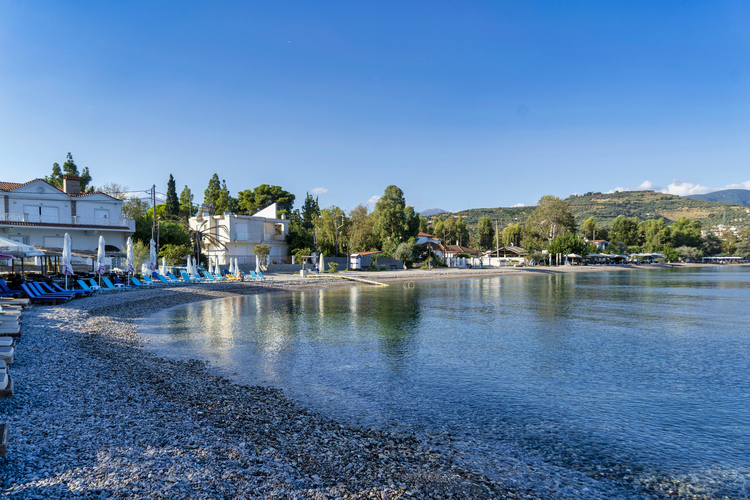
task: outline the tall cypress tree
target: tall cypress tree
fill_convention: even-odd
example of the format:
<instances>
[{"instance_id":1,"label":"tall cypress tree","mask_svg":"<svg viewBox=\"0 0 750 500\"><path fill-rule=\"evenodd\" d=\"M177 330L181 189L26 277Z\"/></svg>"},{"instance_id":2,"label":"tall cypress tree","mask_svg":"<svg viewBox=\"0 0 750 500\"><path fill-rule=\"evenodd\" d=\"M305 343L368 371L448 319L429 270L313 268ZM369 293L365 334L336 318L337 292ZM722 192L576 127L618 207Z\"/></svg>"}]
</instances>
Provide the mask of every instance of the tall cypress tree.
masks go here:
<instances>
[{"instance_id":1,"label":"tall cypress tree","mask_svg":"<svg viewBox=\"0 0 750 500\"><path fill-rule=\"evenodd\" d=\"M222 186L217 173L214 173L210 180L207 188L204 192L204 203L208 204L212 204L216 205L220 195Z\"/></svg>"},{"instance_id":2,"label":"tall cypress tree","mask_svg":"<svg viewBox=\"0 0 750 500\"><path fill-rule=\"evenodd\" d=\"M169 216L178 216L180 211L180 204L177 196L176 189L176 184L174 178L170 173L168 184L166 196L165 209L165 213Z\"/></svg>"}]
</instances>

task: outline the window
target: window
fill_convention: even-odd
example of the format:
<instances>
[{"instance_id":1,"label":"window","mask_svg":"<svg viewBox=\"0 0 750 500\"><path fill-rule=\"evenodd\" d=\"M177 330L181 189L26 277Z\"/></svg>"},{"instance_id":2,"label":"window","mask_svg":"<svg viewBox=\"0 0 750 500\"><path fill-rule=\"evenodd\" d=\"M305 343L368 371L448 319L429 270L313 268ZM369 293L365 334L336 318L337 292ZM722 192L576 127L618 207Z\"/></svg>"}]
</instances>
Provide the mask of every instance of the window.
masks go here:
<instances>
[{"instance_id":1,"label":"window","mask_svg":"<svg viewBox=\"0 0 750 500\"><path fill-rule=\"evenodd\" d=\"M105 219L109 218L109 210L103 209L95 209L94 211L94 215L95 219L99 220L100 219Z\"/></svg>"},{"instance_id":2,"label":"window","mask_svg":"<svg viewBox=\"0 0 750 500\"><path fill-rule=\"evenodd\" d=\"M32 206L24 206L23 210L24 214L24 221L29 222L40 222L55 223L59 222L58 217L58 207Z\"/></svg>"}]
</instances>

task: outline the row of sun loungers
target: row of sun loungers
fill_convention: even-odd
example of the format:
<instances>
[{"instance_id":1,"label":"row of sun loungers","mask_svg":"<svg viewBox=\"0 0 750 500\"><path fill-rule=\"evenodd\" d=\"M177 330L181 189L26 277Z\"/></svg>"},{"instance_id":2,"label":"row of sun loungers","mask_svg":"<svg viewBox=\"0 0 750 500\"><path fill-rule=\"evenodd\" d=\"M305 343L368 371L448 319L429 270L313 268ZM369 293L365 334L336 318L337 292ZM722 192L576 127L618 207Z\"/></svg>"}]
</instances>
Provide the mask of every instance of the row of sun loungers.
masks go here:
<instances>
[{"instance_id":1,"label":"row of sun loungers","mask_svg":"<svg viewBox=\"0 0 750 500\"><path fill-rule=\"evenodd\" d=\"M20 322L22 314L22 308L31 303L28 299L0 297L0 399L11 398L14 393L14 382L10 374L9 366L14 361L16 353L16 338L21 335ZM9 427L7 423L0 423L0 457L4 457L7 453L9 434Z\"/></svg>"}]
</instances>

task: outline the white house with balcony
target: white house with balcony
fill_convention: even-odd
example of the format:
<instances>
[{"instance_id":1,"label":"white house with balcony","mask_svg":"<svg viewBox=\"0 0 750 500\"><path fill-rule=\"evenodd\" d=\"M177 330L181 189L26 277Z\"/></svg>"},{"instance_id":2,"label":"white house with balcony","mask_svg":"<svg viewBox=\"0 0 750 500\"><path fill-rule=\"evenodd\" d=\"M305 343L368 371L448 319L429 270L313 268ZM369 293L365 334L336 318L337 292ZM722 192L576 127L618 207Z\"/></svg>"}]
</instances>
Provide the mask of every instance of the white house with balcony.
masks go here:
<instances>
[{"instance_id":1,"label":"white house with balcony","mask_svg":"<svg viewBox=\"0 0 750 500\"><path fill-rule=\"evenodd\" d=\"M277 205L275 203L251 216L247 215L238 215L228 212L221 214L212 214L202 207L196 216L189 219L190 228L204 235L202 252L219 265L229 265L229 259L236 259L240 265L255 264L255 246L261 244L267 244L270 248L268 261L285 262L289 260L288 245L285 238L288 233L289 222L283 215L279 218L277 212ZM210 240L219 241L218 245Z\"/></svg>"},{"instance_id":2,"label":"white house with balcony","mask_svg":"<svg viewBox=\"0 0 750 500\"><path fill-rule=\"evenodd\" d=\"M103 193L81 193L78 176L64 175L62 190L39 178L25 183L0 182L0 237L46 249L62 249L65 232L69 233L73 251L91 252L97 250L99 237L103 235L108 251L125 251L127 238L135 232L135 220L122 218L122 201Z\"/></svg>"}]
</instances>

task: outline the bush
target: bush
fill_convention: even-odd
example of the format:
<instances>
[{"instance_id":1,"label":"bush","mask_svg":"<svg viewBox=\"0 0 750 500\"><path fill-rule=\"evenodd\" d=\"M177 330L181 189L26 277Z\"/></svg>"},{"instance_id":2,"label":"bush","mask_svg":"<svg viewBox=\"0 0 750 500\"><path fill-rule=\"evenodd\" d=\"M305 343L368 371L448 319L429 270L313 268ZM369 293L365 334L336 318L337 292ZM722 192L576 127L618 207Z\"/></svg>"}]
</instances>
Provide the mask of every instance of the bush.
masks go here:
<instances>
[{"instance_id":1,"label":"bush","mask_svg":"<svg viewBox=\"0 0 750 500\"><path fill-rule=\"evenodd\" d=\"M335 273L339 271L337 271L338 267L338 263L330 263L328 264L329 270L326 272Z\"/></svg>"}]
</instances>

